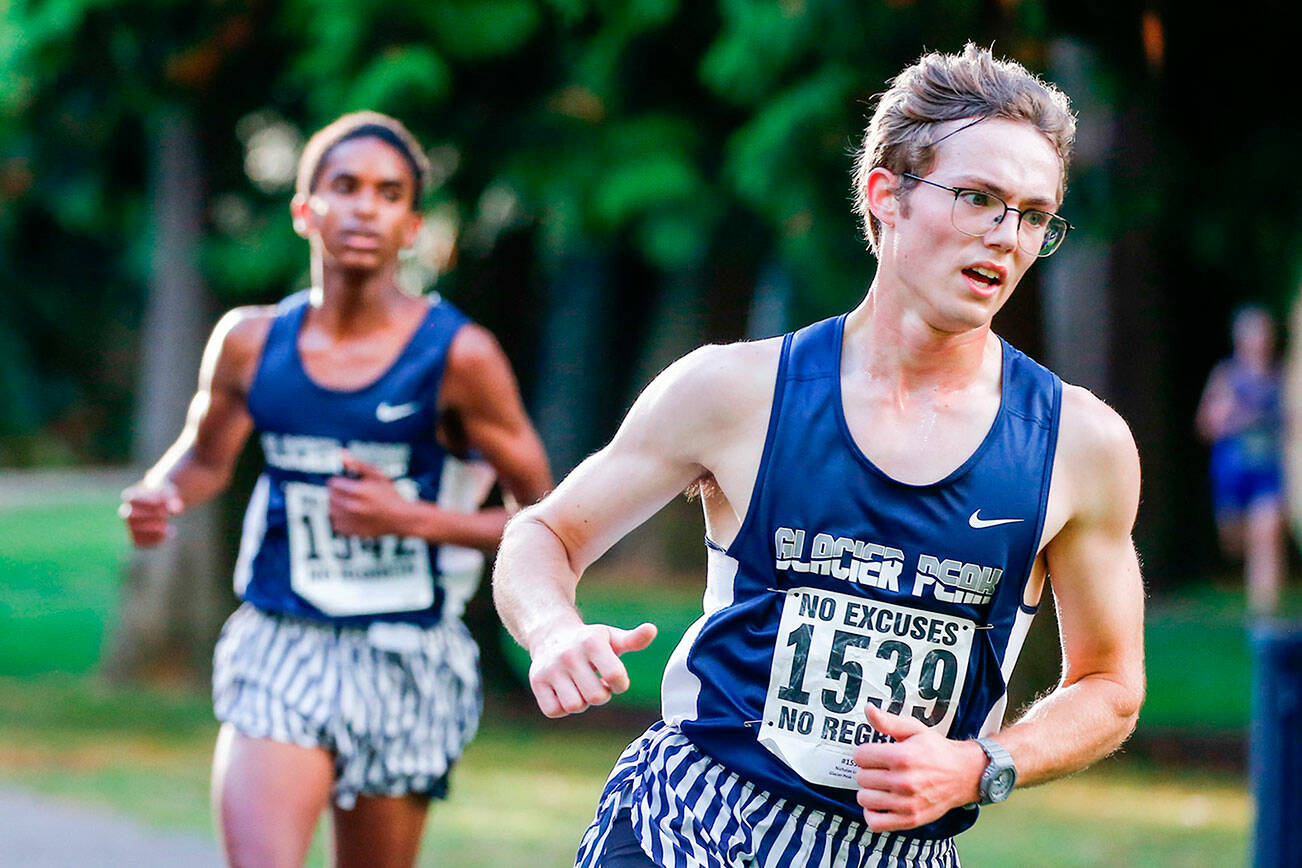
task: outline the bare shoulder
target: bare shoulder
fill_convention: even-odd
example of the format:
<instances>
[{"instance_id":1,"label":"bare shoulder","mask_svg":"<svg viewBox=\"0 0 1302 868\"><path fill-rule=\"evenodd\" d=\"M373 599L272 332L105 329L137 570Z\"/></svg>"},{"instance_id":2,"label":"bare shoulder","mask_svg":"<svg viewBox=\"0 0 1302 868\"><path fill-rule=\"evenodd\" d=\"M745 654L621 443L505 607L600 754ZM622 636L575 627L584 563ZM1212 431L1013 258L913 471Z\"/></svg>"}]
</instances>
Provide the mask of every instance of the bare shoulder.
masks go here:
<instances>
[{"instance_id":1,"label":"bare shoulder","mask_svg":"<svg viewBox=\"0 0 1302 868\"><path fill-rule=\"evenodd\" d=\"M681 398L719 407L726 412L739 407L751 407L757 398L770 398L774 387L782 341L780 337L760 340L702 346L670 365L647 390L657 387L673 391Z\"/></svg>"},{"instance_id":2,"label":"bare shoulder","mask_svg":"<svg viewBox=\"0 0 1302 868\"><path fill-rule=\"evenodd\" d=\"M260 352L276 315L277 308L272 305L253 305L234 308L223 315L214 328L213 339L222 343L227 350L234 353Z\"/></svg>"},{"instance_id":3,"label":"bare shoulder","mask_svg":"<svg viewBox=\"0 0 1302 868\"><path fill-rule=\"evenodd\" d=\"M1068 485L1074 514L1110 518L1131 524L1137 510L1140 484L1140 465L1137 447L1129 427L1120 414L1088 390L1078 386L1064 384L1055 474L1063 474Z\"/></svg>"},{"instance_id":4,"label":"bare shoulder","mask_svg":"<svg viewBox=\"0 0 1302 868\"><path fill-rule=\"evenodd\" d=\"M468 322L457 330L448 351L448 365L450 369L469 372L482 371L486 368L509 364L502 348L494 335L486 328L474 322Z\"/></svg>"},{"instance_id":5,"label":"bare shoulder","mask_svg":"<svg viewBox=\"0 0 1302 868\"><path fill-rule=\"evenodd\" d=\"M703 346L678 359L656 376L637 399L612 444L654 452L713 471L735 445L746 441L755 430L761 437L771 404L781 339Z\"/></svg>"},{"instance_id":6,"label":"bare shoulder","mask_svg":"<svg viewBox=\"0 0 1302 868\"><path fill-rule=\"evenodd\" d=\"M247 386L251 381L272 323L276 315L276 307L271 305L237 307L225 313L214 327L205 356L204 366L211 371L215 379L237 383Z\"/></svg>"},{"instance_id":7,"label":"bare shoulder","mask_svg":"<svg viewBox=\"0 0 1302 868\"><path fill-rule=\"evenodd\" d=\"M458 329L448 350L447 360L440 389L440 402L444 407L466 412L496 408L500 409L503 402L515 397L518 391L511 363L494 335L484 326L469 322Z\"/></svg>"}]
</instances>

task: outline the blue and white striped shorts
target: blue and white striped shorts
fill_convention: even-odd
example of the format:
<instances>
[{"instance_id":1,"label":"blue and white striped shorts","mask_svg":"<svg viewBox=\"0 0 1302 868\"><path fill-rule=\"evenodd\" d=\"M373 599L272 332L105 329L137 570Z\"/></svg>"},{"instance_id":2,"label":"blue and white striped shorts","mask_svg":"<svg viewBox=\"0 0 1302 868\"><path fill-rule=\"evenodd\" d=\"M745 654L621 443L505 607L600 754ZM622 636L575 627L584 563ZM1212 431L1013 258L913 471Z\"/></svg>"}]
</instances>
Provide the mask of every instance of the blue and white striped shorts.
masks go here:
<instances>
[{"instance_id":1,"label":"blue and white striped shorts","mask_svg":"<svg viewBox=\"0 0 1302 868\"><path fill-rule=\"evenodd\" d=\"M623 752L606 784L594 820L581 841L575 868L599 868L612 822L623 806L630 806L633 831L652 862L665 868L785 868L789 866L841 868L958 868L959 862L953 839L923 840L890 833L874 833L863 824L795 803L762 791L702 753L677 729L659 721Z\"/></svg>"},{"instance_id":2,"label":"blue and white striped shorts","mask_svg":"<svg viewBox=\"0 0 1302 868\"><path fill-rule=\"evenodd\" d=\"M335 764L334 800L342 809L352 808L358 795L446 797L447 774L477 730L482 705L477 646L460 619L448 618L428 629L407 624L378 623L369 628L345 627L269 613L245 603L227 621L215 650L213 685L215 716L244 735L331 751Z\"/></svg>"}]
</instances>

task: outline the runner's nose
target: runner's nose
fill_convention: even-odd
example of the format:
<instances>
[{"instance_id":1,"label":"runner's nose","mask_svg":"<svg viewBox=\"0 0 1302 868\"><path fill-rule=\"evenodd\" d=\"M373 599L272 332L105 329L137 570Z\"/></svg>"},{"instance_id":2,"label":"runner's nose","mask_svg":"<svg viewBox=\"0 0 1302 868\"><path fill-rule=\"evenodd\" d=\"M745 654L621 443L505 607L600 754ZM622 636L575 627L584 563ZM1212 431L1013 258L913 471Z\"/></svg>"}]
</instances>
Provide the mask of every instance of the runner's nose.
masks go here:
<instances>
[{"instance_id":1,"label":"runner's nose","mask_svg":"<svg viewBox=\"0 0 1302 868\"><path fill-rule=\"evenodd\" d=\"M1018 215L1013 212L1009 211L999 220L993 224L983 237L985 243L989 246L1004 250L1012 250L1016 248L1018 242L1019 222Z\"/></svg>"}]
</instances>

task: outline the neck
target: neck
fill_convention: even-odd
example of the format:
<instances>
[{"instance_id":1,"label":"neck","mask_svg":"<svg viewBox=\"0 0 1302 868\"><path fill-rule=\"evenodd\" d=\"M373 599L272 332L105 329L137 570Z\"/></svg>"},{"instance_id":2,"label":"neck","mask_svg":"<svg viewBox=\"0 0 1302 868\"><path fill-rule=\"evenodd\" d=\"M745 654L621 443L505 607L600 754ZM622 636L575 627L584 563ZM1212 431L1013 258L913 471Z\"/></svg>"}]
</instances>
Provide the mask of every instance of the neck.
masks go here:
<instances>
[{"instance_id":1,"label":"neck","mask_svg":"<svg viewBox=\"0 0 1302 868\"><path fill-rule=\"evenodd\" d=\"M1254 374L1263 375L1271 372L1273 366L1270 357L1255 353L1243 353L1238 355L1239 362L1248 370Z\"/></svg>"},{"instance_id":2,"label":"neck","mask_svg":"<svg viewBox=\"0 0 1302 868\"><path fill-rule=\"evenodd\" d=\"M944 331L930 324L921 312L900 303L900 295L882 291L876 279L867 295L847 318L843 365L843 372L861 372L903 393L919 390L956 391L973 385L981 376L983 365L993 345L989 323L973 329L957 332Z\"/></svg>"},{"instance_id":3,"label":"neck","mask_svg":"<svg viewBox=\"0 0 1302 868\"><path fill-rule=\"evenodd\" d=\"M327 266L319 254L313 256L312 267L313 285L311 293L311 301L320 324L338 332L364 331L387 320L395 308L408 297L399 288L396 277L396 263L373 271L350 270Z\"/></svg>"}]
</instances>

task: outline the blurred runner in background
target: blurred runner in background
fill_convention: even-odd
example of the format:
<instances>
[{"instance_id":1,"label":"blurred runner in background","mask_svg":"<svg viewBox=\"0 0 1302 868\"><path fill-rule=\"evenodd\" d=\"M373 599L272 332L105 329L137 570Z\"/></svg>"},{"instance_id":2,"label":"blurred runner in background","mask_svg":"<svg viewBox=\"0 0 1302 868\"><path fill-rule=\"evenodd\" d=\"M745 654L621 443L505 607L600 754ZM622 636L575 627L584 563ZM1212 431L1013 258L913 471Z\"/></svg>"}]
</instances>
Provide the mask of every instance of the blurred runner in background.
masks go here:
<instances>
[{"instance_id":1,"label":"blurred runner in background","mask_svg":"<svg viewBox=\"0 0 1302 868\"><path fill-rule=\"evenodd\" d=\"M1284 484L1282 462L1282 373L1275 357L1275 326L1267 310L1258 306L1246 306L1237 311L1232 320L1233 355L1217 364L1210 375L1197 410L1196 424L1201 437L1211 445L1211 478L1215 515L1221 547L1227 555L1244 561L1249 610L1256 614L1268 614L1277 610L1285 568L1284 511Z\"/></svg>"},{"instance_id":2,"label":"blurred runner in background","mask_svg":"<svg viewBox=\"0 0 1302 868\"><path fill-rule=\"evenodd\" d=\"M495 339L443 299L409 296L397 284L398 253L413 243L421 226L419 204L428 163L404 125L384 115L364 111L344 116L313 136L302 155L292 213L295 230L310 242L313 285L275 306L236 308L220 320L207 347L187 421L177 441L139 483L125 491L122 512L136 546L156 546L170 535L169 517L224 490L246 439L257 431L266 464L247 509L234 582L244 603L226 624L214 656L214 704L221 727L213 767L213 799L227 860L235 866L301 866L320 814L333 798L333 865L410 867L416 859L429 799L446 797L449 771L476 730L481 706L477 647L458 617L478 581L484 557L499 541L509 510L480 507L497 477L509 505L534 503L552 483L543 447L523 409L513 372Z\"/></svg>"}]
</instances>

